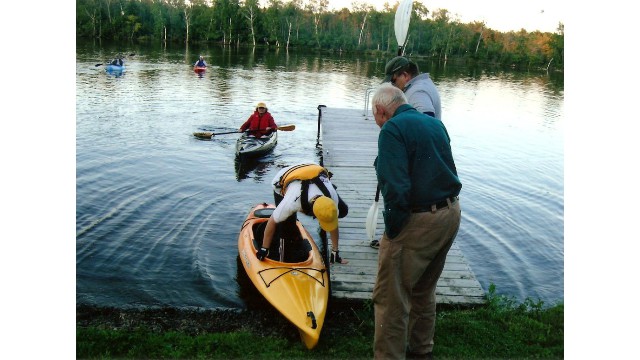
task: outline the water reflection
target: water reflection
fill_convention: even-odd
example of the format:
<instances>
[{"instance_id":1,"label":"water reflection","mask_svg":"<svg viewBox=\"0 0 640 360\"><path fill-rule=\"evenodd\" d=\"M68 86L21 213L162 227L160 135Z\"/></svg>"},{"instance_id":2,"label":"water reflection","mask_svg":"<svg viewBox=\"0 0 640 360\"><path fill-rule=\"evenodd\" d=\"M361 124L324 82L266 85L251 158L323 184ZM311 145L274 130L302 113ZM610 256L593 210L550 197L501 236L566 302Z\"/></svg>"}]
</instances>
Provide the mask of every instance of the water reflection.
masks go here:
<instances>
[{"instance_id":1,"label":"water reflection","mask_svg":"<svg viewBox=\"0 0 640 360\"><path fill-rule=\"evenodd\" d=\"M236 178L238 182L252 178L256 182L262 182L263 178L267 173L269 168L274 162L274 156L270 154L259 158L243 157L236 156L235 161L235 166Z\"/></svg>"},{"instance_id":2,"label":"water reflection","mask_svg":"<svg viewBox=\"0 0 640 360\"><path fill-rule=\"evenodd\" d=\"M196 68L194 68L194 71L198 78L202 79L204 76L206 72L206 69Z\"/></svg>"},{"instance_id":3,"label":"water reflection","mask_svg":"<svg viewBox=\"0 0 640 360\"><path fill-rule=\"evenodd\" d=\"M240 299L242 299L248 309L266 309L272 306L257 289L251 281L242 263L239 254L236 258L237 268L236 277L236 281L238 285L238 290L237 294Z\"/></svg>"}]
</instances>

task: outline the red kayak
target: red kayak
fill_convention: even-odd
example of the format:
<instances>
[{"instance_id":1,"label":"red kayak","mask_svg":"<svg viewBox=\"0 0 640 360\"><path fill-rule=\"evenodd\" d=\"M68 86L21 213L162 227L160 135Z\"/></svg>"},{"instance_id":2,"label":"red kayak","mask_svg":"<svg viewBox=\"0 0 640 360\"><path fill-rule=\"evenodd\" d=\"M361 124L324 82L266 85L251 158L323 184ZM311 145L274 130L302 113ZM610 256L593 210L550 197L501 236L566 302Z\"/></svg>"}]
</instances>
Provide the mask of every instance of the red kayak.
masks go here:
<instances>
[{"instance_id":1,"label":"red kayak","mask_svg":"<svg viewBox=\"0 0 640 360\"><path fill-rule=\"evenodd\" d=\"M195 66L194 68L194 72L199 73L204 72L206 71L206 67Z\"/></svg>"}]
</instances>

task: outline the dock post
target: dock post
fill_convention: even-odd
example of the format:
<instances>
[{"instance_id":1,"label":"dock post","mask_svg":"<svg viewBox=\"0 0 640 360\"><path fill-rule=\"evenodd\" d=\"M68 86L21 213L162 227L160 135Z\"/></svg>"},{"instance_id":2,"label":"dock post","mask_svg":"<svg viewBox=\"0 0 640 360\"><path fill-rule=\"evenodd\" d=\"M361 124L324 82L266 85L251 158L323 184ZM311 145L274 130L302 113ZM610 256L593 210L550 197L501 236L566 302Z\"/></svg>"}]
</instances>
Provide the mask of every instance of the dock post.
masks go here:
<instances>
[{"instance_id":1,"label":"dock post","mask_svg":"<svg viewBox=\"0 0 640 360\"><path fill-rule=\"evenodd\" d=\"M321 108L324 107L326 107L326 105L318 105L317 109L318 109L317 131L317 140L316 147L319 147L320 141L319 142L320 136L320 126L321 122L322 112Z\"/></svg>"}]
</instances>

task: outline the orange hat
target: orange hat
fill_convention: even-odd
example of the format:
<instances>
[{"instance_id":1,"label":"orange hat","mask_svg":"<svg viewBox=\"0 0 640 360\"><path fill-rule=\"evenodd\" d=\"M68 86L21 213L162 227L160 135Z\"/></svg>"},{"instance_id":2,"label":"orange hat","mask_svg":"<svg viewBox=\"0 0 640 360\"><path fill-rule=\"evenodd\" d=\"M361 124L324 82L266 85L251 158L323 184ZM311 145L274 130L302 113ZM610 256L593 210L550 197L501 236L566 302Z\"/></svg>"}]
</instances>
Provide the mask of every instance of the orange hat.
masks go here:
<instances>
[{"instance_id":1,"label":"orange hat","mask_svg":"<svg viewBox=\"0 0 640 360\"><path fill-rule=\"evenodd\" d=\"M335 230L338 226L338 213L337 208L334 201L330 198L325 196L319 196L315 201L313 207L313 212L315 216L318 220L321 228L324 230L329 232Z\"/></svg>"}]
</instances>

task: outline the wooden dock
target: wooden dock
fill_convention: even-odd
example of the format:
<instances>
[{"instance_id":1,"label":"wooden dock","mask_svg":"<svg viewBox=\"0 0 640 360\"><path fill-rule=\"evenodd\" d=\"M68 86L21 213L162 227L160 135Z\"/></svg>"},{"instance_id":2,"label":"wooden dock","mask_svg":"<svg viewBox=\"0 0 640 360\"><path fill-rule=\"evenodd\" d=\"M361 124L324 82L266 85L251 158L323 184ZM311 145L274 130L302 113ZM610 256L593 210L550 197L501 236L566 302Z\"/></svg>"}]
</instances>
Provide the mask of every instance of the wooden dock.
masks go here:
<instances>
[{"instance_id":1,"label":"wooden dock","mask_svg":"<svg viewBox=\"0 0 640 360\"><path fill-rule=\"evenodd\" d=\"M333 174L332 180L337 187L340 195L349 206L349 213L347 217L340 220L340 255L351 262L347 265L332 265L331 270L332 297L351 299L371 299L377 271L378 250L370 247L365 228L365 223L368 211L374 200L377 182L373 163L377 153L377 140L379 129L370 111L350 109L335 109L319 106L320 127L319 142L323 154L322 159L323 163ZM448 254L444 270L436 289L437 303L444 304L472 305L485 303L485 294L464 258L456 240ZM375 239L380 239L384 229L382 210L383 200L380 196L380 209Z\"/></svg>"}]
</instances>

